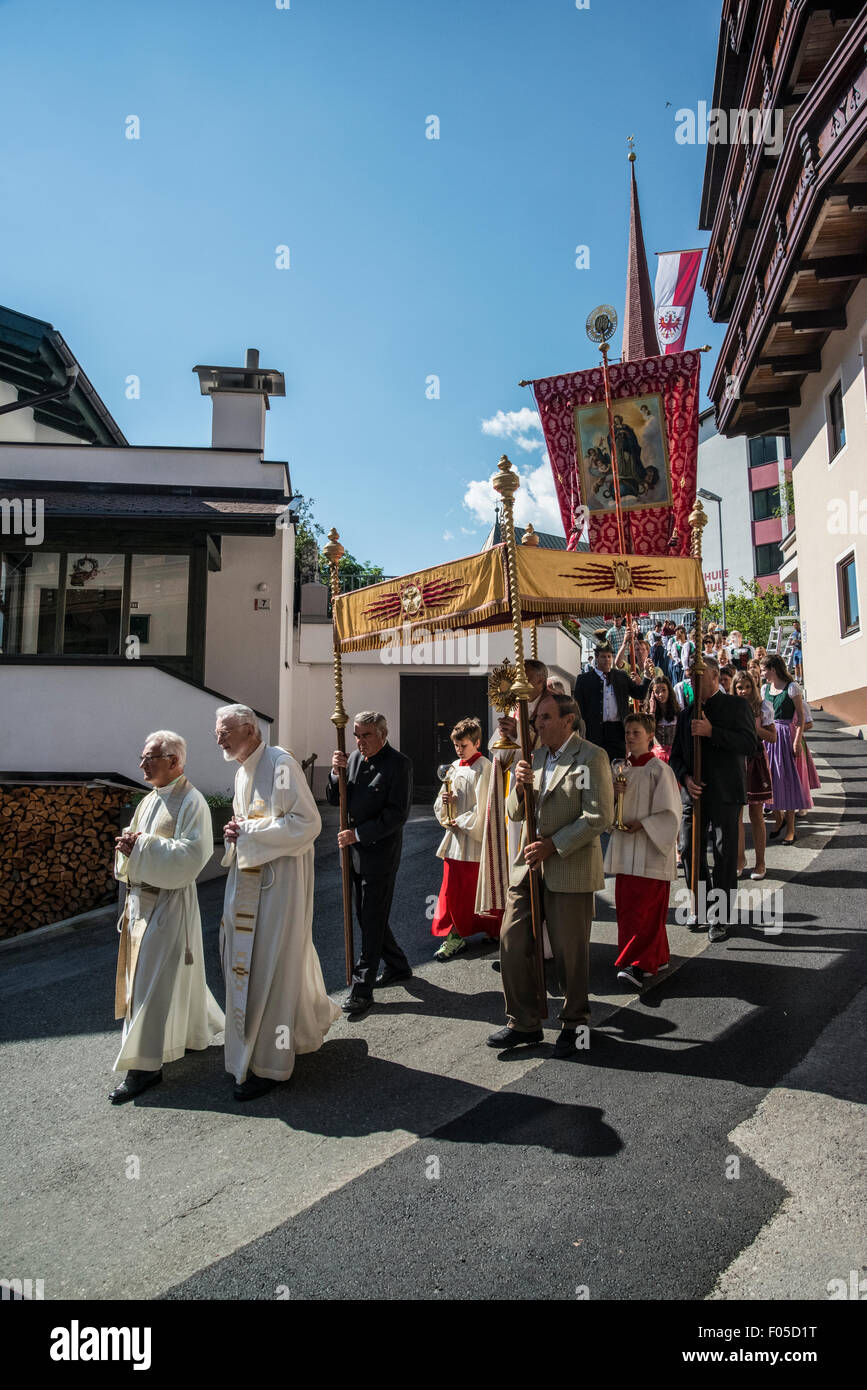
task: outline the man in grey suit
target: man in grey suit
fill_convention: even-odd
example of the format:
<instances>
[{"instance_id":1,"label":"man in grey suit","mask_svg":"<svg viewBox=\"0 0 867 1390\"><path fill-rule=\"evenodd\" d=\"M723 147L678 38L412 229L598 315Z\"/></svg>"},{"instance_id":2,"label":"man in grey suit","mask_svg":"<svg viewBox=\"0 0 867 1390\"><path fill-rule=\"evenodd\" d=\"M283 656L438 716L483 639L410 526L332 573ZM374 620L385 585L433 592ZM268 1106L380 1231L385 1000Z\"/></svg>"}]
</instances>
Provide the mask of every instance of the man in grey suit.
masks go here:
<instances>
[{"instance_id":1,"label":"man in grey suit","mask_svg":"<svg viewBox=\"0 0 867 1390\"><path fill-rule=\"evenodd\" d=\"M560 1016L562 1027L553 1055L567 1057L575 1050L577 1027L589 1022L589 946L595 891L605 886L600 835L609 828L614 816L613 782L607 753L574 731L580 712L570 696L551 694L538 702L535 721L540 744L531 763L519 761L506 809L512 821L524 820L523 785L532 784L537 800L537 840L527 845L525 830L520 852L511 869L509 890L501 934L501 974L509 1025L488 1037L488 1045L506 1050L543 1041L537 994L536 968L532 936L528 865L538 867L541 875L541 904L560 979L565 983L565 998Z\"/></svg>"}]
</instances>

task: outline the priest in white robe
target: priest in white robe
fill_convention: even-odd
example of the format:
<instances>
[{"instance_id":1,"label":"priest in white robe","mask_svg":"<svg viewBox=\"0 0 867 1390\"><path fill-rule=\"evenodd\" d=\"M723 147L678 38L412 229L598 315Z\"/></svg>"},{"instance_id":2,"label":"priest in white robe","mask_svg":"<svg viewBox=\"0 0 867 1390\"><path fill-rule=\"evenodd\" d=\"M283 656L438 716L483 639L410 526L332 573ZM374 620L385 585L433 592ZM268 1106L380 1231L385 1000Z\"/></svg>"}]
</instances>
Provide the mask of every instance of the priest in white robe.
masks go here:
<instances>
[{"instance_id":1,"label":"priest in white robe","mask_svg":"<svg viewBox=\"0 0 867 1390\"><path fill-rule=\"evenodd\" d=\"M125 1103L162 1080L162 1065L182 1057L186 1049L201 1050L223 1041L223 1014L206 984L196 879L214 852L211 815L204 798L185 778L186 746L183 737L165 729L148 735L141 758L144 778L153 789L137 806L132 821L116 841L115 877L128 886L119 928L121 936L116 982L116 1016L124 1019L122 1046L113 1070L128 1070L125 1079L109 1096L113 1104Z\"/></svg>"},{"instance_id":2,"label":"priest in white robe","mask_svg":"<svg viewBox=\"0 0 867 1390\"><path fill-rule=\"evenodd\" d=\"M254 712L241 704L218 709L215 735L227 761L238 761L232 817L224 832L227 848L223 864L229 868L220 943L227 991L226 1068L235 1078L235 1098L240 1101L253 1100L292 1076L296 1054L317 1051L340 1011L328 997L312 935L314 867L314 842L321 829L320 815L299 763L283 748L264 745Z\"/></svg>"}]
</instances>

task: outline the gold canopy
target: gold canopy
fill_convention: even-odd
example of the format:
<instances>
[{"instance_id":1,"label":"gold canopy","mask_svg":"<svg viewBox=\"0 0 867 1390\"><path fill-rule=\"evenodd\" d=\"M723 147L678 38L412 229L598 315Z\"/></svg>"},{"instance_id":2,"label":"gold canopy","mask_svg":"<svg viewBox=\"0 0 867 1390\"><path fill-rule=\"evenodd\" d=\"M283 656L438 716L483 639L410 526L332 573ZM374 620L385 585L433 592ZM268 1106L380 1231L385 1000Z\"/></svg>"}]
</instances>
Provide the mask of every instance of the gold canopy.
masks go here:
<instances>
[{"instance_id":1,"label":"gold canopy","mask_svg":"<svg viewBox=\"0 0 867 1390\"><path fill-rule=\"evenodd\" d=\"M396 633L410 645L424 641L439 631L459 628L467 631L507 629L512 625L505 544L479 553L340 595L333 603L335 632L341 653L377 649L394 642ZM601 554L543 549L517 546L518 597L523 620L549 620L669 610L684 607L703 608L707 603L700 558Z\"/></svg>"}]
</instances>

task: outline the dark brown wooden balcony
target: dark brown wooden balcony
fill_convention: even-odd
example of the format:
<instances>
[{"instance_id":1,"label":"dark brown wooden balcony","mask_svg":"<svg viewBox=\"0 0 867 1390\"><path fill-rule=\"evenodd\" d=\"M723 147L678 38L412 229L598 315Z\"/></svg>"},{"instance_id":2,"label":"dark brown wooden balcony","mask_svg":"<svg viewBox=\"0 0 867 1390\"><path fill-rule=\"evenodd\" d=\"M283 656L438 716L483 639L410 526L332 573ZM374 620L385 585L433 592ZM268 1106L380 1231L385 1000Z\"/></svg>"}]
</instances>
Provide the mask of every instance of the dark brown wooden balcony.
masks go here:
<instances>
[{"instance_id":1,"label":"dark brown wooden balcony","mask_svg":"<svg viewBox=\"0 0 867 1390\"><path fill-rule=\"evenodd\" d=\"M786 432L789 409L800 404L799 386L817 361L829 333L846 325L846 303L867 267L867 9L861 12L799 106L788 127L782 151L766 193L755 234L743 240L748 252L740 269L725 276L732 302L729 328L708 393L716 403L719 428L727 434Z\"/></svg>"}]
</instances>

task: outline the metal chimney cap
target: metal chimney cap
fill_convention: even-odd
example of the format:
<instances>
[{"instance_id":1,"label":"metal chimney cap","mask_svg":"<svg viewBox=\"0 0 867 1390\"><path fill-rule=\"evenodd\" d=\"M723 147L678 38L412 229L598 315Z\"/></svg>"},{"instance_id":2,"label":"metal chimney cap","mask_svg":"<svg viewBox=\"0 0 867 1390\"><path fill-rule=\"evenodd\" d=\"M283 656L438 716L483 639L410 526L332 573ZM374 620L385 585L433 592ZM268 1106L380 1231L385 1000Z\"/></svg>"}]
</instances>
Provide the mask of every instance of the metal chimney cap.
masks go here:
<instances>
[{"instance_id":1,"label":"metal chimney cap","mask_svg":"<svg viewBox=\"0 0 867 1390\"><path fill-rule=\"evenodd\" d=\"M284 374L274 369L267 369L259 367L259 349L246 349L245 366L195 365L192 370L198 375L201 395L208 395L218 391L225 392L264 395L267 401L269 396L286 397Z\"/></svg>"}]
</instances>

